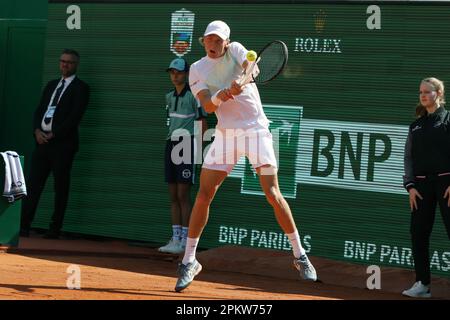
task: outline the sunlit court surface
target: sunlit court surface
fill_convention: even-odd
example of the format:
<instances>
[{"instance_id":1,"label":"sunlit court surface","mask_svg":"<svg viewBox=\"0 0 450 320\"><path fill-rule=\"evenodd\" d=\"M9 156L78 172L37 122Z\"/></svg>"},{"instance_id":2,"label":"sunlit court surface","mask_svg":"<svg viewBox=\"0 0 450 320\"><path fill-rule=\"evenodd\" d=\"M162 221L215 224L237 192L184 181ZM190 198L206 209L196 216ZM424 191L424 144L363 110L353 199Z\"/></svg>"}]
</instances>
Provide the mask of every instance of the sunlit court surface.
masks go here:
<instances>
[{"instance_id":1,"label":"sunlit court surface","mask_svg":"<svg viewBox=\"0 0 450 320\"><path fill-rule=\"evenodd\" d=\"M291 266L292 260L288 254L270 250L245 249L228 246L223 248L201 251L198 256L205 269L184 292L178 294L174 291L177 263L180 258L176 255L159 253L155 248L130 247L126 242L116 241L62 240L56 241L37 238L24 239L21 249L4 249L0 256L0 299L7 300L11 299L40 300L44 299L81 300L89 299L100 300L131 300L220 300L224 299L239 300L390 300L403 299L399 291L410 279L412 275L401 270L386 270L385 281L381 276L381 288L372 290L365 288L369 275L364 267L356 267L350 264L338 264L331 261L312 257L318 271L324 275L320 282L308 282L300 280L297 271ZM448 299L450 284L436 279L436 290L440 291L441 299Z\"/></svg>"}]
</instances>

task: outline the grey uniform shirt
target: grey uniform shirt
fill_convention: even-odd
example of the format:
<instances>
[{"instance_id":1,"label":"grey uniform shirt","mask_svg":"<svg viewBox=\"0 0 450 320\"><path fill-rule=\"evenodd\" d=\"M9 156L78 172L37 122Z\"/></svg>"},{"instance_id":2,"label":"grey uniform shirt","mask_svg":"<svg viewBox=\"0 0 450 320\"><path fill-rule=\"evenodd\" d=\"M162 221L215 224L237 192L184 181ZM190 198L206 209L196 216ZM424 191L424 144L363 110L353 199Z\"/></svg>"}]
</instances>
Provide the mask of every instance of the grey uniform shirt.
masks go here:
<instances>
[{"instance_id":1,"label":"grey uniform shirt","mask_svg":"<svg viewBox=\"0 0 450 320\"><path fill-rule=\"evenodd\" d=\"M182 92L178 95L175 89L166 94L166 107L168 114L169 123L168 124L169 128L167 140L170 140L172 136L178 136L183 135L187 130L191 136L194 135L194 124L196 120L207 117L207 114L192 94L190 88L186 85ZM178 130L180 129L185 129L182 131Z\"/></svg>"}]
</instances>

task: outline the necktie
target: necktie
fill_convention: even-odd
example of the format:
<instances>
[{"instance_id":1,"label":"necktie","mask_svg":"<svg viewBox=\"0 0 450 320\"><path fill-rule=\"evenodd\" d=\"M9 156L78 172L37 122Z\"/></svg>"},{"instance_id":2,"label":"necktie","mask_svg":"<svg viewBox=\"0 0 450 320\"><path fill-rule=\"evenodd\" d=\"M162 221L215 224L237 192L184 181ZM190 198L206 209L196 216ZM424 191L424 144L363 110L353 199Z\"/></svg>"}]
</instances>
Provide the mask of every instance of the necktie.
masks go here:
<instances>
[{"instance_id":1,"label":"necktie","mask_svg":"<svg viewBox=\"0 0 450 320\"><path fill-rule=\"evenodd\" d=\"M51 106L55 106L56 107L62 92L64 88L65 82L64 78L61 82L60 86L57 89L54 97L52 101ZM44 124L49 124L52 118L53 117L45 117L44 122L46 123Z\"/></svg>"},{"instance_id":2,"label":"necktie","mask_svg":"<svg viewBox=\"0 0 450 320\"><path fill-rule=\"evenodd\" d=\"M56 106L57 104L63 89L64 89L65 80L63 79L61 82L61 84L57 89L56 93L52 101L51 106Z\"/></svg>"}]
</instances>

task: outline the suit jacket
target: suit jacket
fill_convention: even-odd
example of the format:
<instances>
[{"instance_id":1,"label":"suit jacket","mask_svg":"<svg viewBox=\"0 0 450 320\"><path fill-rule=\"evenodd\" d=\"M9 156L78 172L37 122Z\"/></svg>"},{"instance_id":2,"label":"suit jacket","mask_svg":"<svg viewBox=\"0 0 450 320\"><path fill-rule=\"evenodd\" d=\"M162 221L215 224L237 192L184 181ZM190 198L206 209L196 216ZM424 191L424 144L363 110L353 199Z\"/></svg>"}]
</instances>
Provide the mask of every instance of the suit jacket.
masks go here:
<instances>
[{"instance_id":1,"label":"suit jacket","mask_svg":"<svg viewBox=\"0 0 450 320\"><path fill-rule=\"evenodd\" d=\"M88 85L77 77L75 77L65 90L58 103L53 117L52 130L54 137L49 141L48 145L57 147L74 148L77 152L79 141L78 128L89 101L89 94L90 90ZM44 90L40 102L34 114L34 125L33 132L37 129L41 129L41 123L49 104L53 93L59 83L60 79L49 81Z\"/></svg>"}]
</instances>

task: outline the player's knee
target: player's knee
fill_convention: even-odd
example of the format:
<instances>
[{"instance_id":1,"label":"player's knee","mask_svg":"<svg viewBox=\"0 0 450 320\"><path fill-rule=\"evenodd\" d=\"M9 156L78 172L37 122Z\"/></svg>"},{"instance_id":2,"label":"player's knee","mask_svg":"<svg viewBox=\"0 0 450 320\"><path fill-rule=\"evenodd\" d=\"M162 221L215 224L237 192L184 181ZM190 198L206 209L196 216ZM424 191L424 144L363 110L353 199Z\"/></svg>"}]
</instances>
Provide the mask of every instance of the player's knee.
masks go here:
<instances>
[{"instance_id":1,"label":"player's knee","mask_svg":"<svg viewBox=\"0 0 450 320\"><path fill-rule=\"evenodd\" d=\"M203 189L201 188L198 192L197 196L196 201L204 204L208 204L209 205L212 201L215 192L213 190L209 190Z\"/></svg>"},{"instance_id":2,"label":"player's knee","mask_svg":"<svg viewBox=\"0 0 450 320\"><path fill-rule=\"evenodd\" d=\"M283 201L283 197L281 193L278 189L278 188L273 187L266 191L265 193L267 200L272 206L277 207L281 206Z\"/></svg>"}]
</instances>

